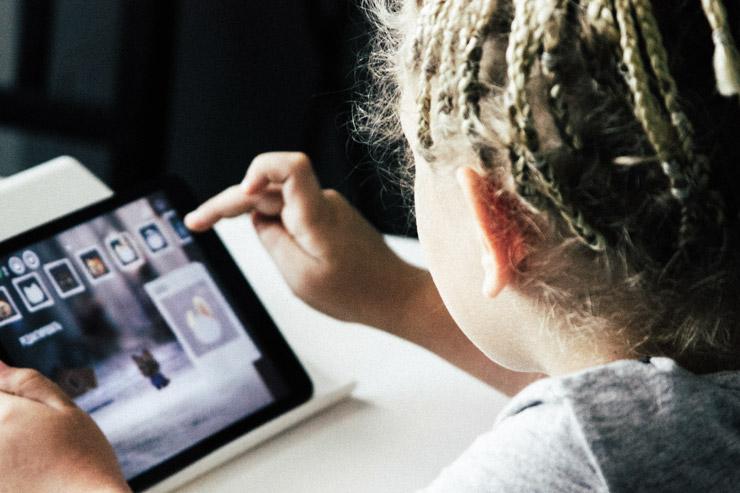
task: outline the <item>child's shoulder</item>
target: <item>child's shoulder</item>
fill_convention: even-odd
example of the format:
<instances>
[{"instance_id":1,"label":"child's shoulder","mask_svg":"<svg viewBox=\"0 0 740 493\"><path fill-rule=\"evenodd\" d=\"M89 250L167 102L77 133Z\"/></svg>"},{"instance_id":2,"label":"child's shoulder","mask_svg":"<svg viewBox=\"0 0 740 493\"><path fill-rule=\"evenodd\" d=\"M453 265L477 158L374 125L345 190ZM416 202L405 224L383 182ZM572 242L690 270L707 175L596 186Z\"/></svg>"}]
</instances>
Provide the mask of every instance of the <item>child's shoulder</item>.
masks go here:
<instances>
[{"instance_id":1,"label":"child's shoulder","mask_svg":"<svg viewBox=\"0 0 740 493\"><path fill-rule=\"evenodd\" d=\"M501 414L492 430L478 438L474 444L437 479L433 491L453 491L442 485L465 484L459 491L691 491L703 488L724 491L717 481L725 482L728 487L740 483L740 473L735 466L740 460L740 372L701 376L685 371L668 358L653 358L648 361L619 361L561 377L543 379L530 385L514 398Z\"/></svg>"},{"instance_id":2,"label":"child's shoulder","mask_svg":"<svg viewBox=\"0 0 740 493\"><path fill-rule=\"evenodd\" d=\"M604 491L603 484L598 472L578 439L567 409L532 396L518 408L508 406L512 413L498 421L490 431L478 437L466 451L444 470L424 492L428 493L451 492L459 493L486 492L550 492L565 491L574 493ZM531 385L528 390L543 386L541 382Z\"/></svg>"}]
</instances>

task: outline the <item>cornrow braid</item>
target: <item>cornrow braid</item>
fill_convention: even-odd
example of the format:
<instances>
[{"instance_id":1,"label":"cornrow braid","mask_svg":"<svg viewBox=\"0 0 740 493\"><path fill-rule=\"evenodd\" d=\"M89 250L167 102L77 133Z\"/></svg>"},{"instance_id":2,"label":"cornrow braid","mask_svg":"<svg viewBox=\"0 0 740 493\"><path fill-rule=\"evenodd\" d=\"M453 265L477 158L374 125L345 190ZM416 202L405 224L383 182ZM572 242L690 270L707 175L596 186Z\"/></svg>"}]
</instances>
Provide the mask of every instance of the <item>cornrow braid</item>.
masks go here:
<instances>
[{"instance_id":1,"label":"cornrow braid","mask_svg":"<svg viewBox=\"0 0 740 493\"><path fill-rule=\"evenodd\" d=\"M565 30L569 28L569 23L575 11L575 3L560 1L558 5L553 12L551 25L544 30L543 53L541 59L542 70L549 83L547 94L548 101L554 121L559 132L562 141L575 152L582 149L583 144L570 121L568 106L564 97L562 83L560 79L560 67L563 56L561 52L561 41Z\"/></svg>"},{"instance_id":2,"label":"cornrow braid","mask_svg":"<svg viewBox=\"0 0 740 493\"><path fill-rule=\"evenodd\" d=\"M426 4L420 13L413 45L411 53L411 65L414 69L418 69L423 60L423 44L427 37L428 27L430 23L428 22L430 14L432 10L429 4Z\"/></svg>"},{"instance_id":3,"label":"cornrow braid","mask_svg":"<svg viewBox=\"0 0 740 493\"><path fill-rule=\"evenodd\" d=\"M475 9L479 14L473 18L473 23L471 27L471 35L464 48L464 61L461 65L460 70L461 75L458 85L458 103L461 113L462 129L476 148L478 139L481 134L480 111L479 99L484 88L479 79L480 63L482 55L482 44L486 34L486 26L496 7L496 0L481 0L479 7Z\"/></svg>"},{"instance_id":4,"label":"cornrow braid","mask_svg":"<svg viewBox=\"0 0 740 493\"><path fill-rule=\"evenodd\" d=\"M678 100L678 90L674 79L670 72L667 53L665 49L661 34L649 0L633 0L634 7L636 16L640 25L640 32L644 41L647 55L653 72L656 77L658 83L657 87L662 97L664 105L670 116L671 121L678 138L685 160L690 163L694 161L693 129Z\"/></svg>"},{"instance_id":5,"label":"cornrow braid","mask_svg":"<svg viewBox=\"0 0 740 493\"><path fill-rule=\"evenodd\" d=\"M675 140L674 128L664 120L660 106L650 87L648 72L643 62L638 43L638 27L633 16L632 7L642 0L615 0L616 16L620 29L620 44L622 51L622 61L626 69L625 77L632 94L635 114L642 126L650 143L655 150L661 163L661 169L668 179L671 195L679 202L681 217L678 238L679 248L683 248L695 235L698 218L695 203L689 203L693 190L696 186L692 179L686 172L684 161L688 157L675 156L673 144ZM669 91L675 88L675 82L671 87L672 78L663 59L664 51L656 23L648 5L641 5L642 15L635 9L646 44L651 52L651 60L662 74L657 76L664 97L675 111L676 120L682 125L683 116ZM693 158L691 139L691 125L687 127L682 126L681 131L685 133L685 141L680 143L683 151L685 145L690 151L690 157ZM654 30L650 25L648 18L652 18Z\"/></svg>"},{"instance_id":6,"label":"cornrow braid","mask_svg":"<svg viewBox=\"0 0 740 493\"><path fill-rule=\"evenodd\" d=\"M697 223L699 216L694 199L700 188L707 184L709 171L703 164L709 161L696 158L694 152L693 129L678 101L678 91L668 65L668 59L658 25L653 13L649 0L633 0L633 4L648 58L665 108L668 113L683 154L682 160L663 161L661 168L670 181L672 194L679 202L681 209L681 217L679 229L679 247L683 248L698 232ZM684 189L677 192L676 187L681 184L685 184Z\"/></svg>"},{"instance_id":7,"label":"cornrow braid","mask_svg":"<svg viewBox=\"0 0 740 493\"><path fill-rule=\"evenodd\" d=\"M533 34L528 22L534 16L532 2L527 0L516 4L506 55L508 81L505 94L505 104L509 119L511 134L508 142L513 174L519 194L536 209L540 209L545 205L534 186L530 181L530 166L528 162L536 162L530 151L535 144L533 140L537 136L531 127L530 108L526 99L526 82L532 61L527 52L530 46Z\"/></svg>"},{"instance_id":8,"label":"cornrow braid","mask_svg":"<svg viewBox=\"0 0 740 493\"><path fill-rule=\"evenodd\" d=\"M554 171L551 164L538 155L538 137L532 121L531 108L527 100L526 87L529 73L542 45L545 27L559 6L559 0L550 3L550 11L539 18L533 15L533 0L527 0L521 8L517 4L507 55L509 82L507 88L507 104L512 132L510 144L513 173L518 186L520 195L529 200L535 208L542 209L547 202L538 197L543 196L549 200L570 229L582 242L595 251L603 251L606 244L604 237L587 223L582 213L565 201L554 176Z\"/></svg>"},{"instance_id":9,"label":"cornrow braid","mask_svg":"<svg viewBox=\"0 0 740 493\"><path fill-rule=\"evenodd\" d=\"M649 84L649 76L642 59L638 42L638 30L632 15L632 5L630 0L615 0L616 16L620 30L620 42L622 63L625 70L625 78L632 95L635 115L642 126L650 143L661 161L669 161L673 158L672 143L668 126L661 117L659 106L651 91Z\"/></svg>"},{"instance_id":10,"label":"cornrow braid","mask_svg":"<svg viewBox=\"0 0 740 493\"><path fill-rule=\"evenodd\" d=\"M428 41L422 55L422 72L425 76L423 81L420 86L417 102L419 106L418 137L419 141L424 149L429 149L433 144L430 122L431 104L432 100L431 95L431 79L437 69L438 57L439 36L434 35L434 30L440 30L441 23L436 22L445 4L445 0L436 0L427 5L421 15L424 18L428 18L429 22L432 26L432 33L429 40L423 39L421 41Z\"/></svg>"},{"instance_id":11,"label":"cornrow braid","mask_svg":"<svg viewBox=\"0 0 740 493\"><path fill-rule=\"evenodd\" d=\"M438 98L440 103L440 111L445 114L449 114L453 111L454 107L453 89L454 85L454 69L456 62L457 46L456 42L460 34L454 27L457 18L460 14L464 5L463 0L448 0L446 10L440 15L440 19L444 22L443 33L443 37L440 54L439 74L440 80L440 89Z\"/></svg>"}]
</instances>

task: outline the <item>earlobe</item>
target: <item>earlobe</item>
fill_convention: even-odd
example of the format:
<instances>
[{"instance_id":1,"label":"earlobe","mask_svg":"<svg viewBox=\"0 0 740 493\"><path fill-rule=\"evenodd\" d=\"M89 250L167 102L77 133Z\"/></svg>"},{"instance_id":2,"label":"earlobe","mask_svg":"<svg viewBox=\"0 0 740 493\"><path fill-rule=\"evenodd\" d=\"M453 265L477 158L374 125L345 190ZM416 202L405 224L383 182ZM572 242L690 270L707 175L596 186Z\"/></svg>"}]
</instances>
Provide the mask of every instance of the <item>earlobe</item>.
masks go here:
<instances>
[{"instance_id":1,"label":"earlobe","mask_svg":"<svg viewBox=\"0 0 740 493\"><path fill-rule=\"evenodd\" d=\"M501 227L501 222L507 219L500 217L500 210L495 205L494 189L489 181L471 168L461 167L456 171L456 177L473 217L482 248L482 256L481 261L484 274L482 289L484 295L491 298L496 297L499 293L508 283L511 277L511 267L508 257L509 244L511 240L510 234L501 234L502 230L507 230L511 233L510 229Z\"/></svg>"}]
</instances>

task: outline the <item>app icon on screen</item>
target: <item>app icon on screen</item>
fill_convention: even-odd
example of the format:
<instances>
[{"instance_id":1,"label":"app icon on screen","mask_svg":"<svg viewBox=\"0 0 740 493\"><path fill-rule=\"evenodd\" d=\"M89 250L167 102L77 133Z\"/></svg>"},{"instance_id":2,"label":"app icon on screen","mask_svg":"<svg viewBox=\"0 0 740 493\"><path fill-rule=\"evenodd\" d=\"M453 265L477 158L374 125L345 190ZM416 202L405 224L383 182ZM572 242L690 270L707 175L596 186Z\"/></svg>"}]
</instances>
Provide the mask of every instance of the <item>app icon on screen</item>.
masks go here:
<instances>
[{"instance_id":1,"label":"app icon on screen","mask_svg":"<svg viewBox=\"0 0 740 493\"><path fill-rule=\"evenodd\" d=\"M67 259L62 259L44 265L44 269L51 280L54 287L60 297L65 298L86 291L78 275L73 268L71 262Z\"/></svg>"},{"instance_id":2,"label":"app icon on screen","mask_svg":"<svg viewBox=\"0 0 740 493\"><path fill-rule=\"evenodd\" d=\"M143 259L130 236L126 233L116 233L107 237L106 244L111 255L120 268L124 269L137 267L143 263Z\"/></svg>"},{"instance_id":3,"label":"app icon on screen","mask_svg":"<svg viewBox=\"0 0 740 493\"><path fill-rule=\"evenodd\" d=\"M24 263L19 256L11 256L8 261L8 266L13 274L20 275L26 272L26 267Z\"/></svg>"},{"instance_id":4,"label":"app icon on screen","mask_svg":"<svg viewBox=\"0 0 740 493\"><path fill-rule=\"evenodd\" d=\"M8 291L7 288L0 286L0 327L7 324L21 319L22 317Z\"/></svg>"},{"instance_id":5,"label":"app icon on screen","mask_svg":"<svg viewBox=\"0 0 740 493\"><path fill-rule=\"evenodd\" d=\"M78 258L88 279L93 283L99 282L109 277L112 273L109 264L98 247L94 246L76 253Z\"/></svg>"},{"instance_id":6,"label":"app icon on screen","mask_svg":"<svg viewBox=\"0 0 740 493\"><path fill-rule=\"evenodd\" d=\"M160 227L155 222L151 222L137 228L143 241L151 253L158 253L168 248L169 244Z\"/></svg>"},{"instance_id":7,"label":"app icon on screen","mask_svg":"<svg viewBox=\"0 0 740 493\"><path fill-rule=\"evenodd\" d=\"M192 237L187 227L174 210L171 210L162 215L163 217L174 232L179 241L184 244L192 241Z\"/></svg>"},{"instance_id":8,"label":"app icon on screen","mask_svg":"<svg viewBox=\"0 0 740 493\"><path fill-rule=\"evenodd\" d=\"M37 254L30 250L26 250L22 253L22 257L25 264L29 269L37 269L40 265L40 260Z\"/></svg>"},{"instance_id":9,"label":"app icon on screen","mask_svg":"<svg viewBox=\"0 0 740 493\"><path fill-rule=\"evenodd\" d=\"M45 286L43 285L39 276L37 273L30 273L26 275L18 278L16 278L12 281L24 304L31 313L53 305L53 301Z\"/></svg>"}]
</instances>

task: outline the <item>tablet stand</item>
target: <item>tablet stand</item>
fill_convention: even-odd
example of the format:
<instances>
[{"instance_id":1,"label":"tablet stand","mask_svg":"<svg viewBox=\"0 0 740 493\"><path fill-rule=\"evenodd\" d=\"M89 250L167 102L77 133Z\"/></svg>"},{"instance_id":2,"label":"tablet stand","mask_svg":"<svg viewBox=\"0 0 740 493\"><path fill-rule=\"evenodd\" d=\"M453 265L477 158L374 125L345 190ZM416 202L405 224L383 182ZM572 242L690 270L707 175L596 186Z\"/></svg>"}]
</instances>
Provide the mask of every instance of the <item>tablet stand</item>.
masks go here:
<instances>
[{"instance_id":1,"label":"tablet stand","mask_svg":"<svg viewBox=\"0 0 740 493\"><path fill-rule=\"evenodd\" d=\"M110 197L114 194L109 188L74 158L63 156L0 180L0 210L5 212L0 223L0 241L4 240L79 209ZM154 486L147 492L160 492L171 491L291 427L348 397L355 386L355 382L337 380L323 372L319 365L303 361L314 385L314 396L306 403L222 447L173 476Z\"/></svg>"}]
</instances>

